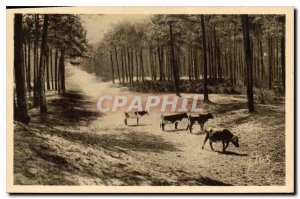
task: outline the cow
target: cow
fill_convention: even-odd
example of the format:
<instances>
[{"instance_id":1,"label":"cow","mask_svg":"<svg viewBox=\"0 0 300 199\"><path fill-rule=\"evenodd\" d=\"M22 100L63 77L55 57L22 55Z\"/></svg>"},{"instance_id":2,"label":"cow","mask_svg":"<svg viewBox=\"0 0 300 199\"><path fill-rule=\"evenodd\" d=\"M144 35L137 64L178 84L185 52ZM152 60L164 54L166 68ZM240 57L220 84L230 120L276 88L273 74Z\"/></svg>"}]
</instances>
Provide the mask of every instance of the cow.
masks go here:
<instances>
[{"instance_id":1,"label":"cow","mask_svg":"<svg viewBox=\"0 0 300 199\"><path fill-rule=\"evenodd\" d=\"M137 125L139 122L139 118L145 115L149 115L148 111L144 111L144 110L142 111L126 112L124 112L125 117L124 120L125 125L127 125L127 120L130 119L135 119L136 117L137 121Z\"/></svg>"},{"instance_id":2,"label":"cow","mask_svg":"<svg viewBox=\"0 0 300 199\"><path fill-rule=\"evenodd\" d=\"M210 146L213 151L214 151L212 144L213 142L217 142L222 141L222 146L223 146L222 150L224 153L231 141L233 143L235 147L239 147L239 139L238 137L233 135L228 129L218 130L212 130L212 129L208 131L206 129L205 133L206 131L206 136L204 142L202 146L202 149L204 149L204 146L207 141L208 140L209 140Z\"/></svg>"},{"instance_id":3,"label":"cow","mask_svg":"<svg viewBox=\"0 0 300 199\"><path fill-rule=\"evenodd\" d=\"M212 113L208 113L206 114L200 114L195 116L191 115L189 115L188 120L188 124L187 129L189 129L190 133L192 133L192 129L193 125L197 122L201 127L202 132L204 128L204 124L210 119L213 119L214 115L213 117Z\"/></svg>"},{"instance_id":4,"label":"cow","mask_svg":"<svg viewBox=\"0 0 300 199\"><path fill-rule=\"evenodd\" d=\"M164 128L165 124L170 123L175 123L175 129L177 129L178 122L179 122L183 119L188 117L187 113L176 113L178 114L168 115L161 115L161 121L160 126L164 132Z\"/></svg>"}]
</instances>

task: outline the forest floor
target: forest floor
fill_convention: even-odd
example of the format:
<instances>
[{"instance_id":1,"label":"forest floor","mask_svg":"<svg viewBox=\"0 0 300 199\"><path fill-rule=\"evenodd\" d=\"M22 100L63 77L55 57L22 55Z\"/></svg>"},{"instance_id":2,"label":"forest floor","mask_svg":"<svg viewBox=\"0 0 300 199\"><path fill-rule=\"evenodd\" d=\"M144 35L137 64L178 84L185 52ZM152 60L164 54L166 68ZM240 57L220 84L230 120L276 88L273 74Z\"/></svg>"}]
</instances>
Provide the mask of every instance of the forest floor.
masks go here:
<instances>
[{"instance_id":1,"label":"forest floor","mask_svg":"<svg viewBox=\"0 0 300 199\"><path fill-rule=\"evenodd\" d=\"M227 128L240 137L240 148L229 145L226 153L222 153L220 143L214 145L215 151L211 151L208 142L203 150L201 148L205 135L199 130L199 126L195 127L192 134L185 130L188 121L184 120L179 124L179 129L175 130L173 125L166 125L166 131L162 131L159 126L161 112L154 111L140 119L140 124L136 125L135 120L129 120L129 126L124 125L123 112L101 114L96 107L97 98L100 93L123 94L136 94L125 88L102 82L92 75L73 67L67 66L67 93L60 96L53 91L48 91L47 96L49 113L42 116L36 108L30 109L32 121L28 126L17 123L14 124L14 183L30 185L169 185L283 185L285 181L285 104L271 105L265 105L255 104L256 112L251 114L247 110L245 95L225 95L213 94L209 96L211 101L207 106L216 117L205 124L207 128Z\"/></svg>"}]
</instances>

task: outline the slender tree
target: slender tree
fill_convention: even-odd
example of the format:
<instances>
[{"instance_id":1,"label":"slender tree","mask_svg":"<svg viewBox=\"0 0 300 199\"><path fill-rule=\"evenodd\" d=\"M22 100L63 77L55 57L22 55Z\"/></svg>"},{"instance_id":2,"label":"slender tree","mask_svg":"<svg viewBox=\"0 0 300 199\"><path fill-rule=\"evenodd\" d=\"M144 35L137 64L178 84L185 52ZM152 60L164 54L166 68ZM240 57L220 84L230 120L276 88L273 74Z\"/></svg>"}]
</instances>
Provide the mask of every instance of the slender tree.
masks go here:
<instances>
[{"instance_id":1,"label":"slender tree","mask_svg":"<svg viewBox=\"0 0 300 199\"><path fill-rule=\"evenodd\" d=\"M54 83L55 87L55 90L58 90L58 51L56 48L55 52L54 63L54 70L55 76L54 74L55 80L55 85Z\"/></svg>"},{"instance_id":2,"label":"slender tree","mask_svg":"<svg viewBox=\"0 0 300 199\"><path fill-rule=\"evenodd\" d=\"M114 67L113 58L111 50L110 53L111 64L112 76L112 82L115 83L114 71Z\"/></svg>"},{"instance_id":3,"label":"slender tree","mask_svg":"<svg viewBox=\"0 0 300 199\"><path fill-rule=\"evenodd\" d=\"M38 84L37 86L38 72L38 50L39 32L39 15L35 15L35 28L34 39L35 37L34 44L34 95L33 102L34 106L38 106L39 104L39 98L37 94Z\"/></svg>"},{"instance_id":4,"label":"slender tree","mask_svg":"<svg viewBox=\"0 0 300 199\"><path fill-rule=\"evenodd\" d=\"M117 72L119 82L120 84L121 80L119 68L118 59L117 50L116 46L114 46L115 54L115 58L116 62Z\"/></svg>"},{"instance_id":5,"label":"slender tree","mask_svg":"<svg viewBox=\"0 0 300 199\"><path fill-rule=\"evenodd\" d=\"M174 22L170 21L169 23L170 31L170 44L171 56L173 72L174 81L176 94L177 96L181 97L179 89L179 80L178 73L177 68L178 70L175 60L174 47L173 40L172 23Z\"/></svg>"},{"instance_id":6,"label":"slender tree","mask_svg":"<svg viewBox=\"0 0 300 199\"><path fill-rule=\"evenodd\" d=\"M201 22L202 38L202 42L203 58L203 84L204 98L204 102L209 102L208 92L207 85L207 57L206 44L205 27L205 22L204 15L201 15Z\"/></svg>"},{"instance_id":7,"label":"slender tree","mask_svg":"<svg viewBox=\"0 0 300 199\"><path fill-rule=\"evenodd\" d=\"M15 113L14 118L15 119L23 123L27 124L30 122L30 118L28 115L28 113L26 91L24 72L24 68L22 66L22 44L23 40L22 29L22 14L15 14L14 23L14 68L15 76L16 94L16 98L17 98L16 102L14 106L15 111L13 112Z\"/></svg>"},{"instance_id":8,"label":"slender tree","mask_svg":"<svg viewBox=\"0 0 300 199\"><path fill-rule=\"evenodd\" d=\"M47 90L50 90L50 78L49 67L50 69L49 64L49 55L50 57L49 52L48 46L47 46L45 58L45 62L46 66L45 64L46 76L47 86Z\"/></svg>"},{"instance_id":9,"label":"slender tree","mask_svg":"<svg viewBox=\"0 0 300 199\"><path fill-rule=\"evenodd\" d=\"M54 89L54 83L53 68L53 55L52 48L50 48L50 68L51 82L51 88Z\"/></svg>"},{"instance_id":10,"label":"slender tree","mask_svg":"<svg viewBox=\"0 0 300 199\"><path fill-rule=\"evenodd\" d=\"M46 68L45 63L45 59L47 59L47 46L48 28L48 17L50 17L46 14L45 13L44 18L42 33L42 36L41 47L39 72L37 85L38 87L38 94L40 105L40 112L42 113L46 113L47 111L47 105L45 91L45 72Z\"/></svg>"},{"instance_id":11,"label":"slender tree","mask_svg":"<svg viewBox=\"0 0 300 199\"><path fill-rule=\"evenodd\" d=\"M59 82L60 82L59 86L59 90L63 93L65 93L66 90L65 85L65 60L64 62L65 53L64 49L62 49L60 54L59 63Z\"/></svg>"},{"instance_id":12,"label":"slender tree","mask_svg":"<svg viewBox=\"0 0 300 199\"><path fill-rule=\"evenodd\" d=\"M273 72L272 62L273 58L272 60L273 56L273 52L272 47L273 49L272 42L272 37L269 36L268 40L269 56L268 54L269 61L268 59L269 63L269 81L268 83L270 91L272 88Z\"/></svg>"},{"instance_id":13,"label":"slender tree","mask_svg":"<svg viewBox=\"0 0 300 199\"><path fill-rule=\"evenodd\" d=\"M32 90L31 81L31 43L29 38L28 45L28 55L27 62L28 60L27 67L28 67L27 70L27 87L29 95L30 97L31 93L31 88Z\"/></svg>"},{"instance_id":14,"label":"slender tree","mask_svg":"<svg viewBox=\"0 0 300 199\"><path fill-rule=\"evenodd\" d=\"M249 112L254 112L255 110L254 106L253 89L253 77L252 55L253 57L252 52L250 41L249 30L249 22L248 15L241 15L241 19L243 32L244 50L245 59L247 70L247 90L248 108Z\"/></svg>"},{"instance_id":15,"label":"slender tree","mask_svg":"<svg viewBox=\"0 0 300 199\"><path fill-rule=\"evenodd\" d=\"M285 72L286 74L285 69L285 35L283 32L281 39L281 72L282 86L283 92L281 93L285 94L285 74L286 76Z\"/></svg>"}]
</instances>

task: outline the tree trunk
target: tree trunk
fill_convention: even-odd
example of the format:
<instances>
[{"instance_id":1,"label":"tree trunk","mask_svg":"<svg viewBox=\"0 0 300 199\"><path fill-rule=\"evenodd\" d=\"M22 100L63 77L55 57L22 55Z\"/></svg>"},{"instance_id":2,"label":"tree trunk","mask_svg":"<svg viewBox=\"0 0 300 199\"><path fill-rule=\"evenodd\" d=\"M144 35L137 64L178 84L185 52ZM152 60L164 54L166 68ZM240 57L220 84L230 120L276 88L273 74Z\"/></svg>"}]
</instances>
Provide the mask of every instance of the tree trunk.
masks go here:
<instances>
[{"instance_id":1,"label":"tree trunk","mask_svg":"<svg viewBox=\"0 0 300 199\"><path fill-rule=\"evenodd\" d=\"M150 67L151 79L153 82L154 78L153 66L152 55L152 48L150 45L149 50L149 63Z\"/></svg>"},{"instance_id":2,"label":"tree trunk","mask_svg":"<svg viewBox=\"0 0 300 199\"><path fill-rule=\"evenodd\" d=\"M41 49L40 58L40 62L38 80L38 95L40 103L40 112L42 113L46 113L47 111L47 105L45 93L45 60L47 56L47 45L48 27L48 15L46 14L45 13L44 18L42 34Z\"/></svg>"},{"instance_id":3,"label":"tree trunk","mask_svg":"<svg viewBox=\"0 0 300 199\"><path fill-rule=\"evenodd\" d=\"M269 54L268 58L269 56L269 88L271 91L272 87L273 74L272 67L272 62L273 64L272 59L273 55L272 44L272 39L270 36L268 39Z\"/></svg>"},{"instance_id":4,"label":"tree trunk","mask_svg":"<svg viewBox=\"0 0 300 199\"><path fill-rule=\"evenodd\" d=\"M54 68L55 76L54 74L55 80L55 85L54 83L55 87L55 90L58 90L58 51L56 48L55 53L55 59L54 57L55 61L54 65L55 64Z\"/></svg>"},{"instance_id":5,"label":"tree trunk","mask_svg":"<svg viewBox=\"0 0 300 199\"><path fill-rule=\"evenodd\" d=\"M143 57L143 50L141 47L140 52L140 59L141 73L142 82L144 83L144 72Z\"/></svg>"},{"instance_id":6,"label":"tree trunk","mask_svg":"<svg viewBox=\"0 0 300 199\"><path fill-rule=\"evenodd\" d=\"M159 67L159 74L160 72L159 77L160 81L164 80L163 79L163 72L162 59L160 45L158 45L157 50L158 57Z\"/></svg>"},{"instance_id":7,"label":"tree trunk","mask_svg":"<svg viewBox=\"0 0 300 199\"><path fill-rule=\"evenodd\" d=\"M50 49L49 53L50 51L50 68L51 82L51 89L54 89L54 83L53 68L53 56L52 49Z\"/></svg>"},{"instance_id":8,"label":"tree trunk","mask_svg":"<svg viewBox=\"0 0 300 199\"><path fill-rule=\"evenodd\" d=\"M116 46L114 47L115 51L115 57L116 61L117 73L119 81L120 84L121 80L120 74L118 61L117 50Z\"/></svg>"},{"instance_id":9,"label":"tree trunk","mask_svg":"<svg viewBox=\"0 0 300 199\"><path fill-rule=\"evenodd\" d=\"M37 86L38 72L38 49L39 31L39 15L35 15L35 30L34 51L34 93L33 104L34 106L38 106L40 104L38 95L37 94L38 84Z\"/></svg>"},{"instance_id":10,"label":"tree trunk","mask_svg":"<svg viewBox=\"0 0 300 199\"><path fill-rule=\"evenodd\" d=\"M283 35L281 39L281 70L282 86L283 90L282 94L285 94L285 36L283 32Z\"/></svg>"},{"instance_id":11,"label":"tree trunk","mask_svg":"<svg viewBox=\"0 0 300 199\"><path fill-rule=\"evenodd\" d=\"M66 89L65 88L65 65L64 61L65 63L64 57L65 53L64 50L62 50L60 55L59 64L59 68L60 84L60 91L62 91L62 93L65 93Z\"/></svg>"},{"instance_id":12,"label":"tree trunk","mask_svg":"<svg viewBox=\"0 0 300 199\"><path fill-rule=\"evenodd\" d=\"M227 50L225 47L225 52L224 59L226 71L226 76L228 76L228 65L227 54Z\"/></svg>"},{"instance_id":13,"label":"tree trunk","mask_svg":"<svg viewBox=\"0 0 300 199\"><path fill-rule=\"evenodd\" d=\"M217 78L217 49L216 34L216 30L214 26L213 31L213 38L214 42L213 40L214 45L213 43L214 48L213 50L214 58L213 56L214 66L214 79L216 82Z\"/></svg>"},{"instance_id":14,"label":"tree trunk","mask_svg":"<svg viewBox=\"0 0 300 199\"><path fill-rule=\"evenodd\" d=\"M130 51L130 56L131 70L131 74L132 84L134 87L134 68L133 53L133 48L131 48Z\"/></svg>"},{"instance_id":15,"label":"tree trunk","mask_svg":"<svg viewBox=\"0 0 300 199\"><path fill-rule=\"evenodd\" d=\"M28 53L27 63L28 61L27 66L27 87L29 95L30 97L31 93L31 44L29 40L28 43L28 51L27 55Z\"/></svg>"},{"instance_id":16,"label":"tree trunk","mask_svg":"<svg viewBox=\"0 0 300 199\"><path fill-rule=\"evenodd\" d=\"M213 62L212 47L212 41L209 36L208 41L208 62L209 74L209 78L212 79L213 75Z\"/></svg>"},{"instance_id":17,"label":"tree trunk","mask_svg":"<svg viewBox=\"0 0 300 199\"><path fill-rule=\"evenodd\" d=\"M233 90L234 84L233 69L233 61L232 48L230 44L229 51L229 65L230 79L231 85Z\"/></svg>"},{"instance_id":18,"label":"tree trunk","mask_svg":"<svg viewBox=\"0 0 300 199\"><path fill-rule=\"evenodd\" d=\"M217 60L218 74L218 79L222 79L222 74L221 61L221 57L220 44L218 40L217 45Z\"/></svg>"},{"instance_id":19,"label":"tree trunk","mask_svg":"<svg viewBox=\"0 0 300 199\"><path fill-rule=\"evenodd\" d=\"M262 38L259 37L259 47L260 61L260 65L261 71L260 76L261 74L261 81L263 85L265 73L264 59L263 50L262 42Z\"/></svg>"},{"instance_id":20,"label":"tree trunk","mask_svg":"<svg viewBox=\"0 0 300 199\"><path fill-rule=\"evenodd\" d=\"M195 80L198 80L199 78L198 69L197 56L197 52L195 49L193 52L193 58L194 62L193 60L194 66L194 76Z\"/></svg>"},{"instance_id":21,"label":"tree trunk","mask_svg":"<svg viewBox=\"0 0 300 199\"><path fill-rule=\"evenodd\" d=\"M276 69L277 73L276 72L276 77L279 77L280 74L279 69L279 62L280 64L279 57L279 45L281 41L281 38L280 40L278 36L278 39L276 41L276 67L275 65Z\"/></svg>"},{"instance_id":22,"label":"tree trunk","mask_svg":"<svg viewBox=\"0 0 300 199\"><path fill-rule=\"evenodd\" d=\"M176 93L177 96L181 97L179 88L180 84L179 86L179 80L177 74L178 74L177 71L177 67L175 61L174 48L173 41L172 24L172 23L169 24L170 28L170 34L171 54L172 65L174 78L174 82Z\"/></svg>"},{"instance_id":23,"label":"tree trunk","mask_svg":"<svg viewBox=\"0 0 300 199\"><path fill-rule=\"evenodd\" d=\"M237 52L236 47L236 40L235 38L236 36L234 32L233 50L233 55L232 59L233 57L232 68L232 77L233 81L231 82L233 82L233 86L237 85L236 84L236 50Z\"/></svg>"},{"instance_id":24,"label":"tree trunk","mask_svg":"<svg viewBox=\"0 0 300 199\"><path fill-rule=\"evenodd\" d=\"M252 50L250 45L249 26L248 15L241 15L242 27L243 31L244 49L245 59L247 70L247 90L248 108L249 112L254 112L255 110L254 105L253 92L253 88L252 65Z\"/></svg>"},{"instance_id":25,"label":"tree trunk","mask_svg":"<svg viewBox=\"0 0 300 199\"><path fill-rule=\"evenodd\" d=\"M113 60L112 53L110 50L110 57L111 63L112 77L112 83L115 83L114 76L114 67Z\"/></svg>"},{"instance_id":26,"label":"tree trunk","mask_svg":"<svg viewBox=\"0 0 300 199\"><path fill-rule=\"evenodd\" d=\"M206 44L205 27L204 15L201 15L201 21L202 37L202 41L203 57L203 84L204 98L204 102L209 102L208 92L207 85L207 57Z\"/></svg>"},{"instance_id":27,"label":"tree trunk","mask_svg":"<svg viewBox=\"0 0 300 199\"><path fill-rule=\"evenodd\" d=\"M125 77L127 84L129 81L129 72L128 67L129 69L127 55L127 50L128 49L124 48L124 53L123 51L124 56L123 54L124 59L125 73Z\"/></svg>"},{"instance_id":28,"label":"tree trunk","mask_svg":"<svg viewBox=\"0 0 300 199\"><path fill-rule=\"evenodd\" d=\"M23 52L22 56L23 60L22 58L23 62L22 60L24 70L24 74L25 86L26 88L27 78L27 46L25 41L24 40L26 39L23 39L23 43L24 43L23 47L23 51L21 52ZM27 88L26 89L27 91Z\"/></svg>"},{"instance_id":29,"label":"tree trunk","mask_svg":"<svg viewBox=\"0 0 300 199\"><path fill-rule=\"evenodd\" d=\"M125 80L124 64L124 60L123 51L121 47L121 58L122 72L122 84L124 84Z\"/></svg>"},{"instance_id":30,"label":"tree trunk","mask_svg":"<svg viewBox=\"0 0 300 199\"><path fill-rule=\"evenodd\" d=\"M191 48L188 53L189 53L188 56L188 71L189 81L191 82L192 81L192 77L191 76L193 75L191 74L192 72L191 56Z\"/></svg>"},{"instance_id":31,"label":"tree trunk","mask_svg":"<svg viewBox=\"0 0 300 199\"><path fill-rule=\"evenodd\" d=\"M16 104L14 108L16 109L15 111L16 115L13 117L17 120L23 123L27 124L30 122L30 118L28 115L27 103L26 90L24 73L24 69L22 66L22 44L23 40L22 36L22 14L15 14L14 23L14 68L15 76L16 94L17 100Z\"/></svg>"},{"instance_id":32,"label":"tree trunk","mask_svg":"<svg viewBox=\"0 0 300 199\"><path fill-rule=\"evenodd\" d=\"M45 68L46 72L47 86L47 90L50 90L50 81L49 66L49 51L50 50L46 49L46 55L45 60L46 64Z\"/></svg>"},{"instance_id":33,"label":"tree trunk","mask_svg":"<svg viewBox=\"0 0 300 199\"><path fill-rule=\"evenodd\" d=\"M154 56L153 60L154 62L153 63L153 67L154 71L153 69L154 75L154 81L158 80L157 79L157 58L156 54L157 54L154 48L153 50L153 58Z\"/></svg>"},{"instance_id":34,"label":"tree trunk","mask_svg":"<svg viewBox=\"0 0 300 199\"><path fill-rule=\"evenodd\" d=\"M136 82L140 81L139 80L139 71L138 56L138 52L136 48L135 52L135 56L136 68Z\"/></svg>"},{"instance_id":35,"label":"tree trunk","mask_svg":"<svg viewBox=\"0 0 300 199\"><path fill-rule=\"evenodd\" d=\"M128 76L129 84L132 85L132 81L131 68L131 64L130 53L130 49L126 48L127 63Z\"/></svg>"}]
</instances>

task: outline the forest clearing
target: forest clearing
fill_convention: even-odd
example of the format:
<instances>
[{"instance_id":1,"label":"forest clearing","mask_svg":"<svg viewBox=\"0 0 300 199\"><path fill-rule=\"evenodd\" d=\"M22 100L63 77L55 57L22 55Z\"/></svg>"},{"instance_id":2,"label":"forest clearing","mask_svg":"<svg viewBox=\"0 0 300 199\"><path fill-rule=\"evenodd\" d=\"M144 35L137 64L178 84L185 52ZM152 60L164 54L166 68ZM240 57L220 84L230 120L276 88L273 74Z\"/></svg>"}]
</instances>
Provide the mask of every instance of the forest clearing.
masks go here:
<instances>
[{"instance_id":1,"label":"forest clearing","mask_svg":"<svg viewBox=\"0 0 300 199\"><path fill-rule=\"evenodd\" d=\"M215 144L216 151L211 151L208 144L202 150L201 148L205 135L199 130L199 126L195 127L192 135L185 129L187 120L178 125L179 130L175 131L173 125L166 126L166 132L159 129L160 112L151 112L149 116L141 118L140 125L136 125L135 120L130 120L127 127L123 122L123 112L100 114L97 109L94 102L96 90L104 94L108 89L110 93L133 94L128 89L123 87L119 88L110 83L103 83L94 76L72 66L68 66L69 73L65 83L69 89L67 93L61 96L57 96L52 92L47 92L48 106L49 110L46 116L40 114L37 109L31 109L30 113L34 118L28 126L15 122L15 135L14 142L15 158L14 180L16 184L73 185L212 185L279 185L284 183L285 159L284 104L276 105L257 105L257 112L251 114L247 110L246 99L245 95L234 95L230 96L219 94L210 95L212 103L208 105L211 112L215 113L216 117L207 123L207 127L231 129L240 136L240 148L235 148L232 144L224 155L221 151L221 144ZM77 81L78 77L87 83L84 87Z\"/></svg>"},{"instance_id":2,"label":"forest clearing","mask_svg":"<svg viewBox=\"0 0 300 199\"><path fill-rule=\"evenodd\" d=\"M285 15L278 14L266 15L218 15L190 14L182 15L164 14L142 15L32 14L14 14L14 90L13 94L14 140L14 184L19 185L136 185L159 186L183 185L194 186L200 185L213 186L242 186L285 185L286 181L285 109L286 101L286 82ZM202 130L198 124L189 132L192 118L188 110L180 120L177 130L173 124L161 124L166 115L176 119L179 113L169 113L163 109L139 110L144 111L137 124L137 112L125 113L121 108L114 112L99 110L99 99L104 95L113 96L156 96L161 99L167 96L175 98L198 97L199 110L195 118L208 114L209 118ZM210 147L213 141L210 136L219 129L230 133L230 140L223 137L214 144L214 152ZM224 145L225 141L231 141L226 151ZM202 147L206 136L210 140ZM233 139L240 143L234 144Z\"/></svg>"}]
</instances>

